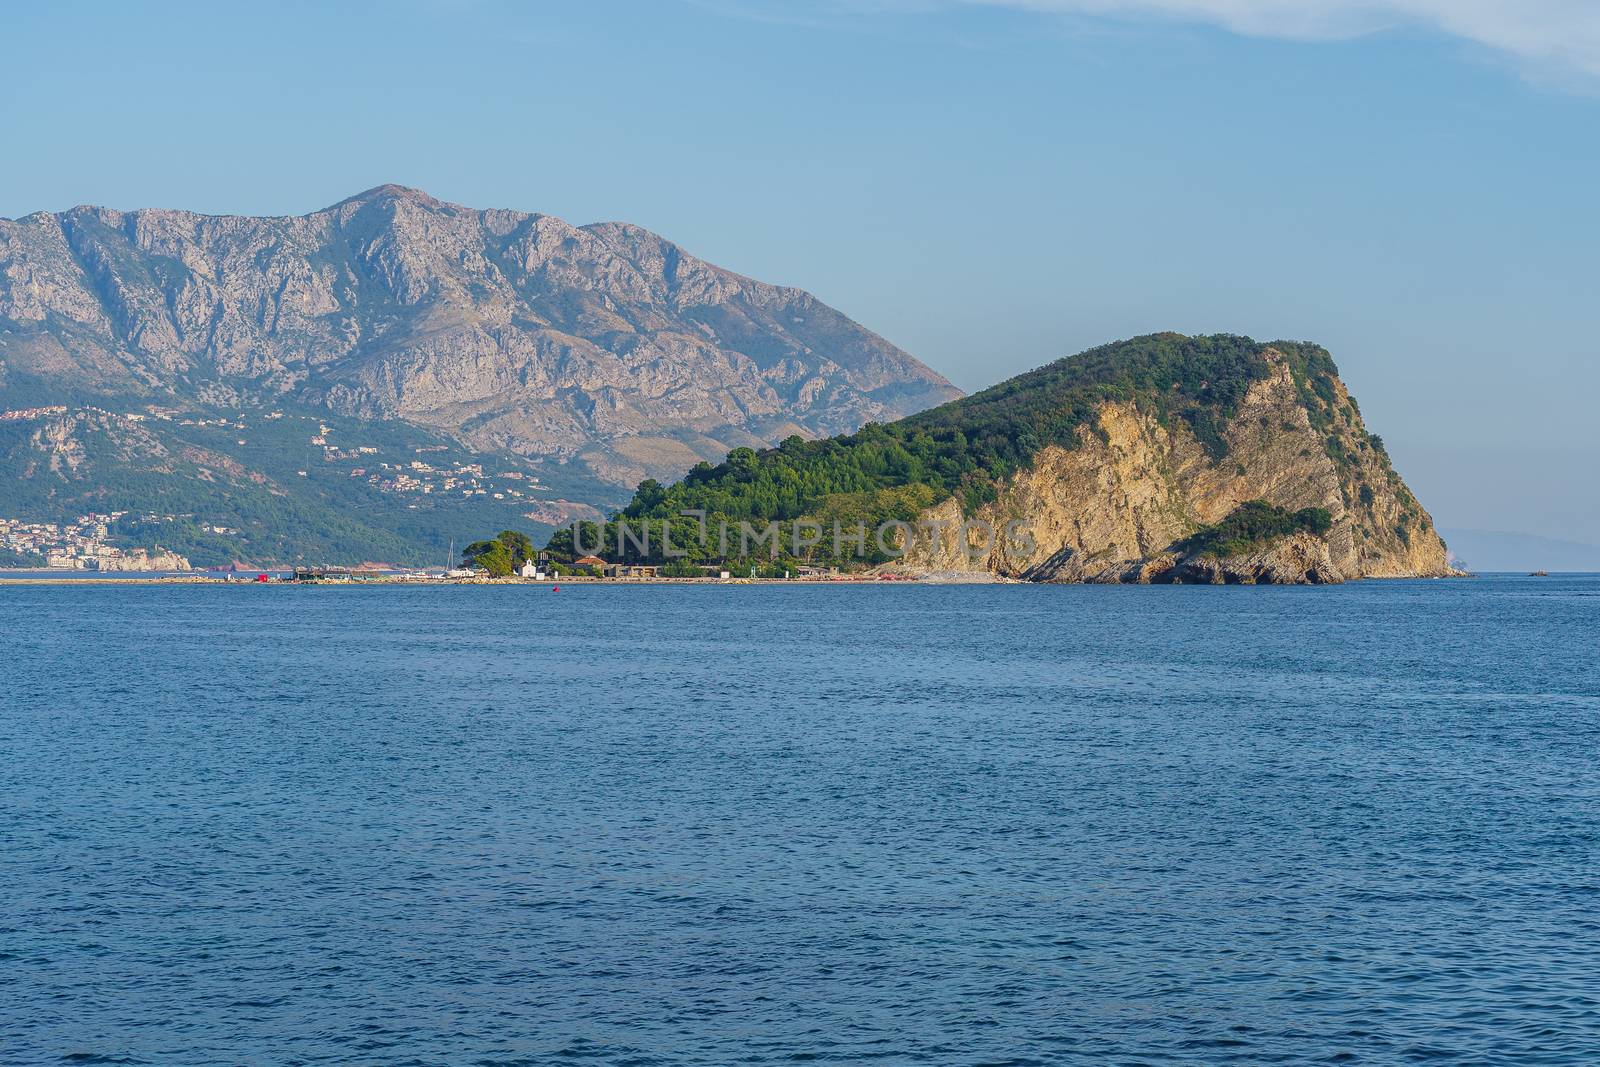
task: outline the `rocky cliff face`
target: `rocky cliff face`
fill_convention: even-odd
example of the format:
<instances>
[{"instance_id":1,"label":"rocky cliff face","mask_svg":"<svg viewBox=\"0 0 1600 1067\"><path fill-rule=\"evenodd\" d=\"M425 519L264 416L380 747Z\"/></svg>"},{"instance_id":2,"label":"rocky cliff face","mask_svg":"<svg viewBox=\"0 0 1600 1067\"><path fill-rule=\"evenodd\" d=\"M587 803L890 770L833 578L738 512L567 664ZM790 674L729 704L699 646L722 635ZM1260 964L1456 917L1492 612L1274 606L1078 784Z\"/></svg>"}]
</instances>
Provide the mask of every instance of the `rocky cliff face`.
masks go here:
<instances>
[{"instance_id":1,"label":"rocky cliff face","mask_svg":"<svg viewBox=\"0 0 1600 1067\"><path fill-rule=\"evenodd\" d=\"M1255 382L1220 431L1225 448L1220 456L1204 447L1184 420L1164 419L1139 402L1101 404L1092 427L1082 427L1076 449L1048 446L1000 487L997 498L967 516L954 496L925 514L923 528L943 532L916 540L904 563L915 570L984 572L1039 581L1150 581L1316 582L1365 577L1438 576L1453 573L1431 519L1391 466L1380 440L1367 433L1358 408L1341 381L1330 375L1314 390L1296 379L1284 354L1267 347L1268 376ZM1207 560L1174 553L1174 545L1198 529L1220 521L1241 504L1258 499L1286 509L1324 508L1334 521L1325 537L1297 536L1242 559Z\"/></svg>"},{"instance_id":2,"label":"rocky cliff face","mask_svg":"<svg viewBox=\"0 0 1600 1067\"><path fill-rule=\"evenodd\" d=\"M1344 574L1332 560L1328 541L1307 532L1297 532L1240 552L1219 556L1198 552L1165 553L1117 568L1097 572L1090 580L1107 583L1140 584L1341 584L1346 580ZM1052 574L1045 580L1061 580Z\"/></svg>"},{"instance_id":3,"label":"rocky cliff face","mask_svg":"<svg viewBox=\"0 0 1600 1067\"><path fill-rule=\"evenodd\" d=\"M189 559L181 555L158 548L154 550L137 549L104 556L93 561L89 569L101 571L158 572L184 572L192 569Z\"/></svg>"},{"instance_id":4,"label":"rocky cliff face","mask_svg":"<svg viewBox=\"0 0 1600 1067\"><path fill-rule=\"evenodd\" d=\"M802 291L764 284L712 266L647 230L618 222L576 227L548 215L459 207L409 189L387 185L304 217L215 217L168 210L117 211L94 206L0 222L0 391L240 405L289 399L360 418L396 417L450 433L477 446L537 456L582 457L601 476L629 487L645 475L678 474L699 459L719 460L731 446L768 444L793 433L824 436L913 412L959 395L949 383L902 351Z\"/></svg>"}]
</instances>

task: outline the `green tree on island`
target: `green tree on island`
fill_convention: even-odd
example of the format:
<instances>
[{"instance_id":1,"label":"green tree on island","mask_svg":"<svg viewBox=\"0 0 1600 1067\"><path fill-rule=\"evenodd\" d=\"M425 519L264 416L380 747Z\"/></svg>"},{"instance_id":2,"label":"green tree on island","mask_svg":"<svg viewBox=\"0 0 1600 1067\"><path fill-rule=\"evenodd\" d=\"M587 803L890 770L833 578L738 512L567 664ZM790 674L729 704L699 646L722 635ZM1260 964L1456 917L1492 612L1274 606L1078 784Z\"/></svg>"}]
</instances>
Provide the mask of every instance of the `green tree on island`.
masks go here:
<instances>
[{"instance_id":1,"label":"green tree on island","mask_svg":"<svg viewBox=\"0 0 1600 1067\"><path fill-rule=\"evenodd\" d=\"M1333 520L1330 511L1320 507L1310 507L1291 512L1260 500L1252 500L1240 505L1219 523L1202 528L1178 544L1181 549L1201 555L1222 558L1256 550L1279 538L1304 531L1319 536L1325 535L1331 529Z\"/></svg>"},{"instance_id":2,"label":"green tree on island","mask_svg":"<svg viewBox=\"0 0 1600 1067\"><path fill-rule=\"evenodd\" d=\"M484 570L490 577L506 577L516 572L526 560L534 557L536 551L530 538L526 535L516 531L506 530L500 532L494 539L474 542L465 547L462 556L463 565L471 568Z\"/></svg>"}]
</instances>

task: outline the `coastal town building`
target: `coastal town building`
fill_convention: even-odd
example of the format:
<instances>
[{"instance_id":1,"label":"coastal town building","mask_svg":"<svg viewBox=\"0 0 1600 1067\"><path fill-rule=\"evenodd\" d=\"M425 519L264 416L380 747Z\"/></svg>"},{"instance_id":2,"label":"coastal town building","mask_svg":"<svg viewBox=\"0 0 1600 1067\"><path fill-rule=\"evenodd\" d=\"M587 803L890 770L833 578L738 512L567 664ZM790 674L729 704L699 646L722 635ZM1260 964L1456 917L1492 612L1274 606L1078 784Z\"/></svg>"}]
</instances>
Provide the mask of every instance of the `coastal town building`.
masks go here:
<instances>
[{"instance_id":1,"label":"coastal town building","mask_svg":"<svg viewBox=\"0 0 1600 1067\"><path fill-rule=\"evenodd\" d=\"M0 422L28 421L65 414L68 409L64 406L58 405L0 411Z\"/></svg>"},{"instance_id":2,"label":"coastal town building","mask_svg":"<svg viewBox=\"0 0 1600 1067\"><path fill-rule=\"evenodd\" d=\"M0 517L0 547L12 563L59 569L99 571L185 571L191 569L188 558L161 549L121 548L107 543L112 526L127 513L118 512L84 514L71 523L35 523L20 519Z\"/></svg>"}]
</instances>

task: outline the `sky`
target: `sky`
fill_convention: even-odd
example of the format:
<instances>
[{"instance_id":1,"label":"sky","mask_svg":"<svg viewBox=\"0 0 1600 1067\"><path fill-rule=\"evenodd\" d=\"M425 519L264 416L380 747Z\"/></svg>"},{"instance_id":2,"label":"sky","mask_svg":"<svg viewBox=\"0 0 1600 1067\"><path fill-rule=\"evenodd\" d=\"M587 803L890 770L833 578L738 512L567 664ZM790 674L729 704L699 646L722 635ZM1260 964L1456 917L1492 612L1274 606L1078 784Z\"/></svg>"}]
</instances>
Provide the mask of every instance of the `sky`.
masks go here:
<instances>
[{"instance_id":1,"label":"sky","mask_svg":"<svg viewBox=\"0 0 1600 1067\"><path fill-rule=\"evenodd\" d=\"M577 224L619 218L654 229L709 261L767 281L805 287L970 390L1099 343L1163 329L1314 340L1328 347L1399 468L1442 528L1517 531L1600 544L1595 405L1600 386L1600 2L1580 0L579 0L568 3L402 0L384 4L64 3L8 8L0 38L6 89L0 96L0 217L95 204L255 214L303 214L385 181L412 185L459 204L550 212Z\"/></svg>"}]
</instances>

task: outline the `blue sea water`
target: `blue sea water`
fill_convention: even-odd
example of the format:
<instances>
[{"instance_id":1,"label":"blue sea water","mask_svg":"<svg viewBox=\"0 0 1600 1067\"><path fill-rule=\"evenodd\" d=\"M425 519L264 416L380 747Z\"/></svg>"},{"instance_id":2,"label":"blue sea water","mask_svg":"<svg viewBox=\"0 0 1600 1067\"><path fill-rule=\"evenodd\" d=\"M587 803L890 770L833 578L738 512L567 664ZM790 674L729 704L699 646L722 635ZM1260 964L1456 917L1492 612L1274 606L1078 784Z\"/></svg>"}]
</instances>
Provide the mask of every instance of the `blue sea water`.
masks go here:
<instances>
[{"instance_id":1,"label":"blue sea water","mask_svg":"<svg viewBox=\"0 0 1600 1067\"><path fill-rule=\"evenodd\" d=\"M1600 578L1358 583L1337 588L937 587L0 587L0 1063L305 1064L925 1064L1600 1063Z\"/></svg>"}]
</instances>

